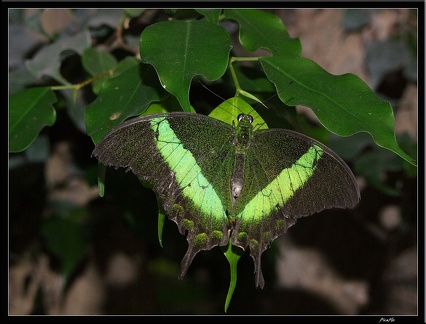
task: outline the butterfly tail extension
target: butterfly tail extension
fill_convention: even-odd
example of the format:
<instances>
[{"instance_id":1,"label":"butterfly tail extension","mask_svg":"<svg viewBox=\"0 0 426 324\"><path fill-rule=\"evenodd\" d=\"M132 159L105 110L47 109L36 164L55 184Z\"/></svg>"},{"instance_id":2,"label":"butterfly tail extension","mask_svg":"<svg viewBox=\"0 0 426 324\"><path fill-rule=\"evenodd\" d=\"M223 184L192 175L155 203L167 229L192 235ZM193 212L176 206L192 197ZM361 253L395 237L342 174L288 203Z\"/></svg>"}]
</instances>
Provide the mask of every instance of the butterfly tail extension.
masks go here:
<instances>
[{"instance_id":1,"label":"butterfly tail extension","mask_svg":"<svg viewBox=\"0 0 426 324\"><path fill-rule=\"evenodd\" d=\"M203 250L209 250L213 247L218 245L223 246L227 244L229 240L229 231L225 222L215 222L213 217L206 217L198 211L193 210L191 207L187 208L183 207L192 205L184 203L185 198L180 195L177 195L176 199L165 200L164 207L169 216L169 219L176 223L180 233L184 235L186 231L186 237L188 244L188 248L181 262L181 272L178 278L182 279L186 273L197 253Z\"/></svg>"},{"instance_id":2,"label":"butterfly tail extension","mask_svg":"<svg viewBox=\"0 0 426 324\"><path fill-rule=\"evenodd\" d=\"M255 246L254 248L250 247L250 254L253 259L254 263L254 270L256 283L256 287L261 287L259 288L263 289L265 283L264 280L261 267L261 258L263 251L267 248L261 246L263 245L259 245L256 250Z\"/></svg>"},{"instance_id":3,"label":"butterfly tail extension","mask_svg":"<svg viewBox=\"0 0 426 324\"><path fill-rule=\"evenodd\" d=\"M264 288L264 279L262 274L261 263L261 259L263 252L267 250L273 241L280 235L285 233L289 227L295 223L295 219L287 219L283 222L281 216L280 218L281 213L276 213L271 216L271 222L266 221L261 223L256 226L252 226L250 232L254 233L253 235L249 235L249 240L250 254L253 259L254 263L254 270L256 282L256 287Z\"/></svg>"},{"instance_id":4,"label":"butterfly tail extension","mask_svg":"<svg viewBox=\"0 0 426 324\"><path fill-rule=\"evenodd\" d=\"M194 231L188 231L187 238L188 244L188 248L186 253L181 262L181 271L179 277L181 279L184 277L193 260L197 253L203 250L209 250L213 247L218 245L223 246L227 244L229 237L226 235L227 229L220 233L219 235L219 231L215 230L208 233L204 232Z\"/></svg>"},{"instance_id":5,"label":"butterfly tail extension","mask_svg":"<svg viewBox=\"0 0 426 324\"><path fill-rule=\"evenodd\" d=\"M198 252L193 250L193 244L192 244L189 242L188 241L189 245L187 251L184 257L181 262L181 269L179 277L179 279L183 279L189 268L192 263L192 261L195 256Z\"/></svg>"},{"instance_id":6,"label":"butterfly tail extension","mask_svg":"<svg viewBox=\"0 0 426 324\"><path fill-rule=\"evenodd\" d=\"M264 288L264 280L261 268L261 257L262 253L266 250L270 242L265 242L263 239L262 241L258 226L255 230L252 226L246 227L242 226L241 222L242 221L238 220L232 232L232 244L241 248L245 251L247 247L249 247L251 256L254 262L254 271L256 279L256 287ZM252 234L256 232L258 234Z\"/></svg>"}]
</instances>

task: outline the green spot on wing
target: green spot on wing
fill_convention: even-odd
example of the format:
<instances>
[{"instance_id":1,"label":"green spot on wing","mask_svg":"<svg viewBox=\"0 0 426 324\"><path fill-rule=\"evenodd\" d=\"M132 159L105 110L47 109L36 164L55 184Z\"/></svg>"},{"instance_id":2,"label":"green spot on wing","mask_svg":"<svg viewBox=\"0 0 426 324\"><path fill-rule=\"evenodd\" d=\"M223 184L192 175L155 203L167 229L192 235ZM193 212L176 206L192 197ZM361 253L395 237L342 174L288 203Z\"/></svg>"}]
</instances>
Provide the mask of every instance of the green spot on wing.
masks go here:
<instances>
[{"instance_id":1,"label":"green spot on wing","mask_svg":"<svg viewBox=\"0 0 426 324\"><path fill-rule=\"evenodd\" d=\"M213 230L215 231L212 231L211 235L213 239L222 240L224 234L223 233L223 232L217 230Z\"/></svg>"},{"instance_id":2,"label":"green spot on wing","mask_svg":"<svg viewBox=\"0 0 426 324\"><path fill-rule=\"evenodd\" d=\"M194 245L195 247L199 246L203 246L207 244L208 240L208 235L205 233L201 233L197 235L196 234L194 241Z\"/></svg>"},{"instance_id":3,"label":"green spot on wing","mask_svg":"<svg viewBox=\"0 0 426 324\"><path fill-rule=\"evenodd\" d=\"M250 240L250 249L253 250L257 250L259 246L259 241L255 239L251 239L253 240Z\"/></svg>"},{"instance_id":4,"label":"green spot on wing","mask_svg":"<svg viewBox=\"0 0 426 324\"><path fill-rule=\"evenodd\" d=\"M182 225L183 228L190 231L194 228L194 223L193 221L188 219L184 219Z\"/></svg>"}]
</instances>

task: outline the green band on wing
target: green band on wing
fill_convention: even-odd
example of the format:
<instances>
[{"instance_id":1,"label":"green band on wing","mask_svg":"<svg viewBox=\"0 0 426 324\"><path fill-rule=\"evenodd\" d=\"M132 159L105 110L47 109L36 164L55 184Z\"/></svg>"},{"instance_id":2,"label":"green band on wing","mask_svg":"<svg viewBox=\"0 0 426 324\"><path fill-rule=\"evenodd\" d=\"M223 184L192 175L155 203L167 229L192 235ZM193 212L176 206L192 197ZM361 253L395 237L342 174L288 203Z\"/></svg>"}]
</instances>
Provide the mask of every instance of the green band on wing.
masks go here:
<instances>
[{"instance_id":1,"label":"green band on wing","mask_svg":"<svg viewBox=\"0 0 426 324\"><path fill-rule=\"evenodd\" d=\"M262 190L255 195L240 213L237 217L244 217L245 219L260 220L264 217L269 215L272 211L283 207L286 202L294 195L296 191L303 187L304 185L313 174L316 167L316 163L321 157L323 153L323 149L314 143L306 153L299 158L291 167L282 170L278 176Z\"/></svg>"},{"instance_id":2,"label":"green band on wing","mask_svg":"<svg viewBox=\"0 0 426 324\"><path fill-rule=\"evenodd\" d=\"M202 173L200 168L191 152L183 147L183 145L173 130L165 117L151 119L151 127L157 135L154 139L157 147L161 155L175 175L176 180L182 190L182 194L194 203L195 207L205 215L214 217L220 220L226 217L221 200L212 186Z\"/></svg>"}]
</instances>

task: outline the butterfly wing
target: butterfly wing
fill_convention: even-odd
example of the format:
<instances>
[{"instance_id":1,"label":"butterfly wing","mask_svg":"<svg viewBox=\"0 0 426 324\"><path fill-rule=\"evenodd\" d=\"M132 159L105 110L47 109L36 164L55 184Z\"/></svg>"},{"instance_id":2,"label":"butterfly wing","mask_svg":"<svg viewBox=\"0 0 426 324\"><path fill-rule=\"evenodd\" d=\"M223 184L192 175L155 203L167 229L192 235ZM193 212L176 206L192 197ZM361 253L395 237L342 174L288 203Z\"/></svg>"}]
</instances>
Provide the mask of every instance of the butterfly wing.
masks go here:
<instances>
[{"instance_id":1,"label":"butterfly wing","mask_svg":"<svg viewBox=\"0 0 426 324\"><path fill-rule=\"evenodd\" d=\"M229 180L231 176L234 154L232 143L234 129L229 125L204 115L189 113L171 113L150 115L133 119L124 123L106 135L96 146L93 154L105 165L125 168L131 171L140 179L150 182L161 200L168 217L176 223L181 234L187 233L188 249L181 265L181 277L185 274L195 255L201 250L210 249L214 246L227 244L229 239L228 221L226 212L230 203L230 189Z\"/></svg>"},{"instance_id":2,"label":"butterfly wing","mask_svg":"<svg viewBox=\"0 0 426 324\"><path fill-rule=\"evenodd\" d=\"M243 248L250 247L250 253L255 263L256 281L257 286L263 287L264 283L261 271L261 255L275 238L286 232L289 227L296 223L297 218L310 215L328 208L352 208L357 204L360 198L359 190L354 176L349 168L340 157L324 145L302 134L283 129L271 129L255 131L247 153L245 168L245 185L236 209L237 217L236 225L232 235L233 244Z\"/></svg>"}]
</instances>

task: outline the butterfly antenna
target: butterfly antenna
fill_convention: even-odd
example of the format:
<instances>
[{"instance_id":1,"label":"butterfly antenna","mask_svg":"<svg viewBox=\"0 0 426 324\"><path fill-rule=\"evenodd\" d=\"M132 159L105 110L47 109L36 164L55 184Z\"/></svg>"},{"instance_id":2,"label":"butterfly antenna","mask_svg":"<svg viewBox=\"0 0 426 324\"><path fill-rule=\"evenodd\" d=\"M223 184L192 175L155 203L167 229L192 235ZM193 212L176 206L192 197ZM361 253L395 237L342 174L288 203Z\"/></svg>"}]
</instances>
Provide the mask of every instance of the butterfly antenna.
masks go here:
<instances>
[{"instance_id":1,"label":"butterfly antenna","mask_svg":"<svg viewBox=\"0 0 426 324\"><path fill-rule=\"evenodd\" d=\"M217 97L224 101L227 100L225 99L210 89L200 81L199 82L204 88Z\"/></svg>"},{"instance_id":2,"label":"butterfly antenna","mask_svg":"<svg viewBox=\"0 0 426 324\"><path fill-rule=\"evenodd\" d=\"M274 94L265 100L263 103L264 104L280 94L282 92L286 90L294 81L293 79L286 87Z\"/></svg>"},{"instance_id":3,"label":"butterfly antenna","mask_svg":"<svg viewBox=\"0 0 426 324\"><path fill-rule=\"evenodd\" d=\"M294 81L295 80L291 80L286 87L285 87L281 90L271 96L264 101L263 101L262 105L268 109L270 108L266 106L266 103L272 99L277 96L282 92L286 90ZM200 81L198 81L204 88L217 97L224 101L226 100L225 98L221 97L221 96L210 89ZM252 109L255 110L255 107L259 105L260 103L255 104L257 105L252 106ZM239 108L235 106L236 105L233 105L237 108Z\"/></svg>"},{"instance_id":4,"label":"butterfly antenna","mask_svg":"<svg viewBox=\"0 0 426 324\"><path fill-rule=\"evenodd\" d=\"M198 82L206 89L214 95L219 98L223 101L226 101L226 99L222 97L210 89L200 81ZM231 103L228 104L230 104L237 108L238 108L238 107ZM251 108L254 110L256 110L253 107ZM271 99L273 97L272 95ZM269 97L268 101L270 99ZM267 106L266 108L268 108Z\"/></svg>"},{"instance_id":5,"label":"butterfly antenna","mask_svg":"<svg viewBox=\"0 0 426 324\"><path fill-rule=\"evenodd\" d=\"M200 84L211 93L222 100L222 101L226 101L226 99L222 97L221 96L210 89L200 81L199 82ZM238 108L237 106L231 103L228 104L230 104L236 108Z\"/></svg>"}]
</instances>

